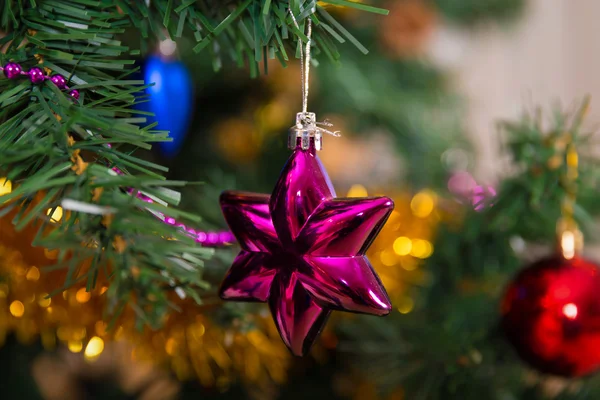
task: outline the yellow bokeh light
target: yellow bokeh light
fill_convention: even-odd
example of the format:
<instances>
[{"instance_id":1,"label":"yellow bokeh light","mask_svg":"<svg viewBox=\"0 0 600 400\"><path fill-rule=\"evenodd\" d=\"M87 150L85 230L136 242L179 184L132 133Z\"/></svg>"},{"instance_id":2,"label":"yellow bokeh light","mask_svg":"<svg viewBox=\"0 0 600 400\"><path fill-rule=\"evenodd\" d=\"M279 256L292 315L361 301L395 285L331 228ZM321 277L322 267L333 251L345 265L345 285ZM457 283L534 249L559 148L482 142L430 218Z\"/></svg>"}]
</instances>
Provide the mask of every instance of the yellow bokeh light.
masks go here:
<instances>
[{"instance_id":1,"label":"yellow bokeh light","mask_svg":"<svg viewBox=\"0 0 600 400\"><path fill-rule=\"evenodd\" d=\"M73 328L71 332L72 336L72 339L77 340L81 340L85 339L87 331L88 330L84 327L79 327L77 328Z\"/></svg>"},{"instance_id":2,"label":"yellow bokeh light","mask_svg":"<svg viewBox=\"0 0 600 400\"><path fill-rule=\"evenodd\" d=\"M11 314L15 317L19 318L23 316L25 310L24 305L21 301L15 300L10 305L9 309Z\"/></svg>"},{"instance_id":3,"label":"yellow bokeh light","mask_svg":"<svg viewBox=\"0 0 600 400\"><path fill-rule=\"evenodd\" d=\"M70 330L65 326L59 326L57 330L57 335L59 339L63 341L67 341L70 337Z\"/></svg>"},{"instance_id":4,"label":"yellow bokeh light","mask_svg":"<svg viewBox=\"0 0 600 400\"><path fill-rule=\"evenodd\" d=\"M401 267L407 271L412 271L416 270L418 266L418 261L411 257L407 258L404 258L400 261Z\"/></svg>"},{"instance_id":5,"label":"yellow bokeh light","mask_svg":"<svg viewBox=\"0 0 600 400\"><path fill-rule=\"evenodd\" d=\"M97 335L102 336L106 335L106 324L102 321L97 321L95 325L95 330Z\"/></svg>"},{"instance_id":6,"label":"yellow bokeh light","mask_svg":"<svg viewBox=\"0 0 600 400\"><path fill-rule=\"evenodd\" d=\"M26 279L31 281L35 281L39 280L40 276L40 272L38 268L34 266L28 270L26 275Z\"/></svg>"},{"instance_id":7,"label":"yellow bokeh light","mask_svg":"<svg viewBox=\"0 0 600 400\"><path fill-rule=\"evenodd\" d=\"M48 294L46 293L41 293L38 297L38 305L41 307L45 308L50 306L51 302L51 298L48 298Z\"/></svg>"},{"instance_id":8,"label":"yellow bokeh light","mask_svg":"<svg viewBox=\"0 0 600 400\"><path fill-rule=\"evenodd\" d=\"M415 195L411 201L410 206L413 213L416 217L424 218L429 216L433 212L435 205L437 199L435 193L429 190L423 190Z\"/></svg>"},{"instance_id":9,"label":"yellow bokeh light","mask_svg":"<svg viewBox=\"0 0 600 400\"><path fill-rule=\"evenodd\" d=\"M0 178L0 196L8 194L12 192L12 182L6 178L4 178L6 177Z\"/></svg>"},{"instance_id":10,"label":"yellow bokeh light","mask_svg":"<svg viewBox=\"0 0 600 400\"><path fill-rule=\"evenodd\" d=\"M414 302L411 298L407 297L405 297L399 301L399 304L397 308L400 313L403 314L407 314L411 312L414 308Z\"/></svg>"},{"instance_id":11,"label":"yellow bokeh light","mask_svg":"<svg viewBox=\"0 0 600 400\"><path fill-rule=\"evenodd\" d=\"M404 256L410 254L412 247L412 242L410 238L403 236L401 236L396 239L393 244L393 248L395 253L400 256Z\"/></svg>"},{"instance_id":12,"label":"yellow bokeh light","mask_svg":"<svg viewBox=\"0 0 600 400\"><path fill-rule=\"evenodd\" d=\"M427 258L431 256L433 252L433 246L429 241L420 239L414 239L412 243L411 255L415 257L423 259Z\"/></svg>"},{"instance_id":13,"label":"yellow bokeh light","mask_svg":"<svg viewBox=\"0 0 600 400\"><path fill-rule=\"evenodd\" d=\"M87 360L92 360L96 358L103 352L104 348L104 342L99 336L95 336L90 339L85 349L84 354Z\"/></svg>"},{"instance_id":14,"label":"yellow bokeh light","mask_svg":"<svg viewBox=\"0 0 600 400\"><path fill-rule=\"evenodd\" d=\"M363 186L359 184L354 184L349 190L347 194L347 197L367 197L368 195L367 189Z\"/></svg>"},{"instance_id":15,"label":"yellow bokeh light","mask_svg":"<svg viewBox=\"0 0 600 400\"><path fill-rule=\"evenodd\" d=\"M91 296L91 293L86 291L86 288L81 288L77 291L76 296L76 298L77 302L81 303L85 303L90 300Z\"/></svg>"},{"instance_id":16,"label":"yellow bokeh light","mask_svg":"<svg viewBox=\"0 0 600 400\"><path fill-rule=\"evenodd\" d=\"M67 345L69 350L74 353L79 353L83 349L83 345L81 340L70 340Z\"/></svg>"},{"instance_id":17,"label":"yellow bokeh light","mask_svg":"<svg viewBox=\"0 0 600 400\"><path fill-rule=\"evenodd\" d=\"M195 338L196 340L200 340L205 333L206 329L204 325L200 322L199 322L195 324L191 326L190 325L189 331L191 336Z\"/></svg>"},{"instance_id":18,"label":"yellow bokeh light","mask_svg":"<svg viewBox=\"0 0 600 400\"><path fill-rule=\"evenodd\" d=\"M55 208L48 209L46 214L49 216L52 222L58 222L62 219L63 215L63 211L62 207L59 206Z\"/></svg>"},{"instance_id":19,"label":"yellow bokeh light","mask_svg":"<svg viewBox=\"0 0 600 400\"><path fill-rule=\"evenodd\" d=\"M382 264L389 267L393 266L397 264L397 257L394 252L393 252L389 250L386 250L382 251L380 256L380 260Z\"/></svg>"},{"instance_id":20,"label":"yellow bokeh light","mask_svg":"<svg viewBox=\"0 0 600 400\"><path fill-rule=\"evenodd\" d=\"M166 343L165 346L165 350L167 353L167 354L171 355L175 354L177 343L174 338L169 338Z\"/></svg>"}]
</instances>

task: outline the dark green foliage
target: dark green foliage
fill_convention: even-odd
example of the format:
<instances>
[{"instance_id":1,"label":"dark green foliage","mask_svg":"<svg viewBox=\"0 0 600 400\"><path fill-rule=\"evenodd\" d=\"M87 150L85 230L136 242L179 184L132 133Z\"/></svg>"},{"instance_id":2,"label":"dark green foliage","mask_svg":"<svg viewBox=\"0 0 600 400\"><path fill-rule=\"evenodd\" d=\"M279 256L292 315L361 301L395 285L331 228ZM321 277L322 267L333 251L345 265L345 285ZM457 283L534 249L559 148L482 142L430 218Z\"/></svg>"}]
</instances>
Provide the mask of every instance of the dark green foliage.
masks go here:
<instances>
[{"instance_id":1,"label":"dark green foliage","mask_svg":"<svg viewBox=\"0 0 600 400\"><path fill-rule=\"evenodd\" d=\"M81 100L75 101L48 81L40 85L33 85L26 79L0 79L0 169L16 186L12 193L1 197L0 203L7 202L2 212L15 208L19 210L13 222L17 231L33 221L40 224L40 232L33 244L59 250L58 265L69 269L65 285L56 287L57 293L83 279L91 290L99 277L110 280L108 300L109 311L117 316L128 303L136 310L140 320L156 326L169 307L168 297L175 285L200 302L199 291L209 288L201 273L202 260L211 254L211 250L197 247L192 239L155 217L152 212L166 213L171 216L193 220L198 218L165 206L179 202L178 193L166 188L183 186L183 182L167 181L162 176L166 169L131 155L137 148L148 149L152 141L167 140L167 133L152 132L150 127L141 128L136 124L145 121L128 111L143 83L128 79L124 69L132 71L133 61L126 58L129 52L115 36L127 22L114 8L108 10L98 2L75 0L71 1L7 2L1 20L10 33L0 41L9 47L1 57L3 65L9 60L18 62L27 69L37 64L69 79L69 85L82 93ZM50 222L45 210L59 207L70 208L65 200L77 206L71 212L66 212L57 228L47 235L40 234ZM129 189L154 197L156 202L150 205L128 193ZM92 204L100 208L99 213L79 212L77 204ZM85 170L74 171L72 167L78 156L90 163ZM119 249L115 241L125 242L125 249ZM90 267L82 271L84 261L90 262ZM124 175L115 174L113 167L123 171ZM103 218L107 213L111 216L112 223Z\"/></svg>"},{"instance_id":2,"label":"dark green foliage","mask_svg":"<svg viewBox=\"0 0 600 400\"><path fill-rule=\"evenodd\" d=\"M524 240L532 244L542 244L550 251L555 244L555 230L562 200L567 195L568 187L563 178L566 171L566 152L558 140L569 133L580 152L581 173L577 182L581 193L597 193L598 183L596 179L598 169L585 154L589 138L582 131L581 122L587 106L587 99L573 117L557 110L548 130L543 130L540 114L524 117L520 122L500 124L508 136L507 150L512 157L515 173L504 181L496 198L490 200L484 211L468 211L460 224L454 222L442 224L434 244L435 252L422 267L429 278L427 285L410 290L415 299L415 310L408 315L394 314L386 319L361 318L342 325L341 331L346 340L341 349L351 359L356 370L369 375L385 391L401 386L409 399L463 399L468 400L491 399L544 399L545 377L526 380L526 367L504 340L500 326L500 303L507 283L524 262L518 256L518 242ZM600 379L591 377L583 380L584 386L562 392L559 399L597 399L600 392ZM587 210L582 203L576 213L582 223L590 221ZM561 159L555 163L550 160L557 156Z\"/></svg>"},{"instance_id":3,"label":"dark green foliage","mask_svg":"<svg viewBox=\"0 0 600 400\"><path fill-rule=\"evenodd\" d=\"M249 60L250 71L256 74L258 63L277 56L283 64L287 59L285 42L308 39L301 32L315 2L294 0L290 4L302 28L298 31L287 12L288 1L217 1L155 0L148 7L144 1L73 0L6 0L0 6L0 30L6 32L0 43L6 50L0 56L0 66L10 61L20 63L25 71L36 65L65 77L71 89L80 90L81 98L75 101L48 81L39 85L32 85L26 77L14 80L0 78L0 172L16 184L13 192L0 198L3 213L19 209L13 222L18 230L31 223L39 223L40 233L33 244L59 250L58 265L68 269L67 281L55 293L83 280L89 290L94 287L99 277L110 281L107 304L111 313L117 317L128 303L138 314L140 326L146 322L156 327L171 305L168 299L176 287L200 303L204 291L213 289L202 277L203 260L212 254L212 250L199 247L177 228L164 224L158 216L165 214L180 220L199 221L197 217L167 206L179 203L179 194L171 189L183 186L185 182L164 180L166 168L135 156L136 151L150 149L152 142L169 140L167 132L152 131L152 126L144 126L145 114L129 109L139 98L144 83L130 78L136 72L133 57L141 53L123 45L118 36L129 30L138 30L144 46L166 36L177 38L187 33L196 40L195 52L205 49L212 55L213 67L219 68L222 58L229 58L241 65ZM361 47L356 40L319 5L317 14L311 16L315 23L316 52L323 51L335 60L340 58L329 35L342 43L346 39ZM52 222L45 212L61 206L69 210L51 233L42 236L41 231ZM328 2L380 13L386 11L344 0ZM153 205L144 202L135 195L142 192L154 199ZM92 204L96 207L92 213L82 210ZM84 262L89 262L89 268L81 268Z\"/></svg>"},{"instance_id":4,"label":"dark green foliage","mask_svg":"<svg viewBox=\"0 0 600 400\"><path fill-rule=\"evenodd\" d=\"M147 49L145 38L153 41L167 37L174 39L185 36L191 37L196 44L193 48L194 53L205 51L211 56L213 68L218 71L226 60L241 66L247 64L253 77L257 76L261 62L267 72L265 61L277 58L283 66L299 52L291 51L286 42L295 42L299 36L306 43L305 26L306 19L314 8L317 12L310 17L315 25L313 34L315 55L323 55L335 62L341 58L335 43L350 42L362 52L367 53L367 49L347 30L328 13L323 6L328 4L345 6L368 12L387 14L386 10L360 3L346 0L328 0L317 3L317 0L206 0L202 1L190 0L159 0L150 2L150 7L142 0L138 0L134 2L122 0L102 0L107 7L118 5L143 36L142 49ZM296 27L289 13L290 6L300 25L300 30Z\"/></svg>"}]
</instances>

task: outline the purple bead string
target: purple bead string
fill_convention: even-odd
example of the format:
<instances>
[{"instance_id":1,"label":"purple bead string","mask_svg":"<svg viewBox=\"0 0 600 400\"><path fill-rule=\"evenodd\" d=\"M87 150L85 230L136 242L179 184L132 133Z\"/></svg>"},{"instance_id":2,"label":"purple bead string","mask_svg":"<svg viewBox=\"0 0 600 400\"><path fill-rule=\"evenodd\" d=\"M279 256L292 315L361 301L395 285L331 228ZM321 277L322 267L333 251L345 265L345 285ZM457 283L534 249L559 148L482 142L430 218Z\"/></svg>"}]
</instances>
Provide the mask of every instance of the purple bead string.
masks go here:
<instances>
[{"instance_id":1,"label":"purple bead string","mask_svg":"<svg viewBox=\"0 0 600 400\"><path fill-rule=\"evenodd\" d=\"M176 226L184 231L198 243L206 247L223 247L236 242L235 236L229 231L202 231L191 228L182 223L178 222L175 218L164 215L163 213L157 212L157 215L163 220L165 224ZM148 203L153 203L154 201L149 197L137 191L136 197ZM115 167L111 169L119 175L125 175L119 168ZM128 189L128 194L133 194L134 190L133 188ZM111 148L111 144L107 144L107 147Z\"/></svg>"},{"instance_id":2,"label":"purple bead string","mask_svg":"<svg viewBox=\"0 0 600 400\"><path fill-rule=\"evenodd\" d=\"M157 213L163 220L165 224L179 227L186 232L189 236L194 238L197 243L207 247L224 247L229 244L234 243L236 240L233 234L229 231L208 232L195 230L186 226L185 224L178 222L175 218L166 216L161 213ZM139 192L138 191L136 197L148 203L153 203L153 200L149 197ZM129 193L133 194L133 189L129 189ZM120 172L117 168L112 169Z\"/></svg>"},{"instance_id":3,"label":"purple bead string","mask_svg":"<svg viewBox=\"0 0 600 400\"><path fill-rule=\"evenodd\" d=\"M236 241L234 235L229 231L207 232L192 229L170 217L166 216L162 213L158 213L159 216L166 224L176 226L182 229L198 243L207 247L223 247ZM56 74L49 76L45 74L43 69L36 67L32 68L26 73L18 63L10 62L3 67L0 66L0 69L8 79L14 80L22 76L28 76L31 82L35 84L43 83L45 80L49 80L61 90L69 90L66 80L62 75ZM138 192L136 197L148 203L154 203L151 198ZM79 99L80 94L77 90L73 89L69 93L72 98ZM122 171L115 167L113 171L123 176ZM133 194L134 189L129 189L128 193ZM108 149L113 146L107 144Z\"/></svg>"},{"instance_id":4,"label":"purple bead string","mask_svg":"<svg viewBox=\"0 0 600 400\"><path fill-rule=\"evenodd\" d=\"M36 67L31 68L28 72L24 71L20 65L13 62L9 62L4 67L0 66L0 71L2 71L7 78L13 80L23 76L29 77L30 81L35 84L40 84L47 80L49 80L57 86L61 90L67 90L72 98L77 100L80 96L79 91L75 89L70 90L66 83L65 77L55 74L51 76L47 76L42 68Z\"/></svg>"}]
</instances>

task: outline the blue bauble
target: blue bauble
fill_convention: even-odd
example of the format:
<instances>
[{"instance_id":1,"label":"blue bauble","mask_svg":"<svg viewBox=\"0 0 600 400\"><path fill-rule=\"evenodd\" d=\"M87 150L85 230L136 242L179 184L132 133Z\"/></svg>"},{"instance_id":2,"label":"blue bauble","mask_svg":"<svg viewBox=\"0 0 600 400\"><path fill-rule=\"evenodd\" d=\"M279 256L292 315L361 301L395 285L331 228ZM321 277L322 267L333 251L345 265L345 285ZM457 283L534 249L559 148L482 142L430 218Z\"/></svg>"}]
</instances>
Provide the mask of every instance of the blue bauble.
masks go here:
<instances>
[{"instance_id":1,"label":"blue bauble","mask_svg":"<svg viewBox=\"0 0 600 400\"><path fill-rule=\"evenodd\" d=\"M154 117L147 117L148 123L159 122L155 129L168 131L172 141L159 143L160 150L167 157L173 157L178 154L186 136L191 120L193 105L193 82L185 65L180 61L153 55L147 58L142 68L145 84L155 84L145 89L149 97L139 105L138 109L154 113Z\"/></svg>"}]
</instances>

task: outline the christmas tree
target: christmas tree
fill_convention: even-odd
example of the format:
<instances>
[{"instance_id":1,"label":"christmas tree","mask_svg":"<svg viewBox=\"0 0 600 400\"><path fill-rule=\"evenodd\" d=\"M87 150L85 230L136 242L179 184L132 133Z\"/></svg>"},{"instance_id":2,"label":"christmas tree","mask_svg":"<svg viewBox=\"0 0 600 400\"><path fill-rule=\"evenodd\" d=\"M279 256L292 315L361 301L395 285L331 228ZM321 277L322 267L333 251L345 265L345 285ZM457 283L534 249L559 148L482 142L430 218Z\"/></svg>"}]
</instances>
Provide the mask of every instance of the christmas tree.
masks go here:
<instances>
[{"instance_id":1,"label":"christmas tree","mask_svg":"<svg viewBox=\"0 0 600 400\"><path fill-rule=\"evenodd\" d=\"M580 256L583 237L592 239L597 175L584 122L588 99L575 111L552 110L551 116L535 109L518 121L500 122L513 172L497 187L477 185L463 160L472 151L464 136L463 98L454 93L443 70L426 61L423 49L441 19L469 30L485 21L512 21L522 12L524 1L395 0L390 2L333 0L190 0L115 1L95 0L5 0L0 6L0 312L0 359L10 367L0 378L0 391L9 398L204 398L503 399L540 398L595 399L598 395L595 321L597 310L595 265ZM281 182L311 181L298 187L306 196L286 208L290 195L265 197L234 194L218 195L225 190L271 193L289 154L286 135L292 125L292 158ZM338 199L326 184L327 173L314 159L319 138L323 140L322 160L338 189ZM225 298L264 301L270 305L221 301ZM341 313L337 310L389 315L385 318ZM310 93L308 110L302 104L301 92ZM550 257L531 255L538 246ZM309 193L323 194L314 205ZM326 220L340 223L330 231ZM281 264L295 268L289 276ZM317 335L332 310L329 324ZM341 130L341 139L328 135Z\"/></svg>"}]
</instances>

